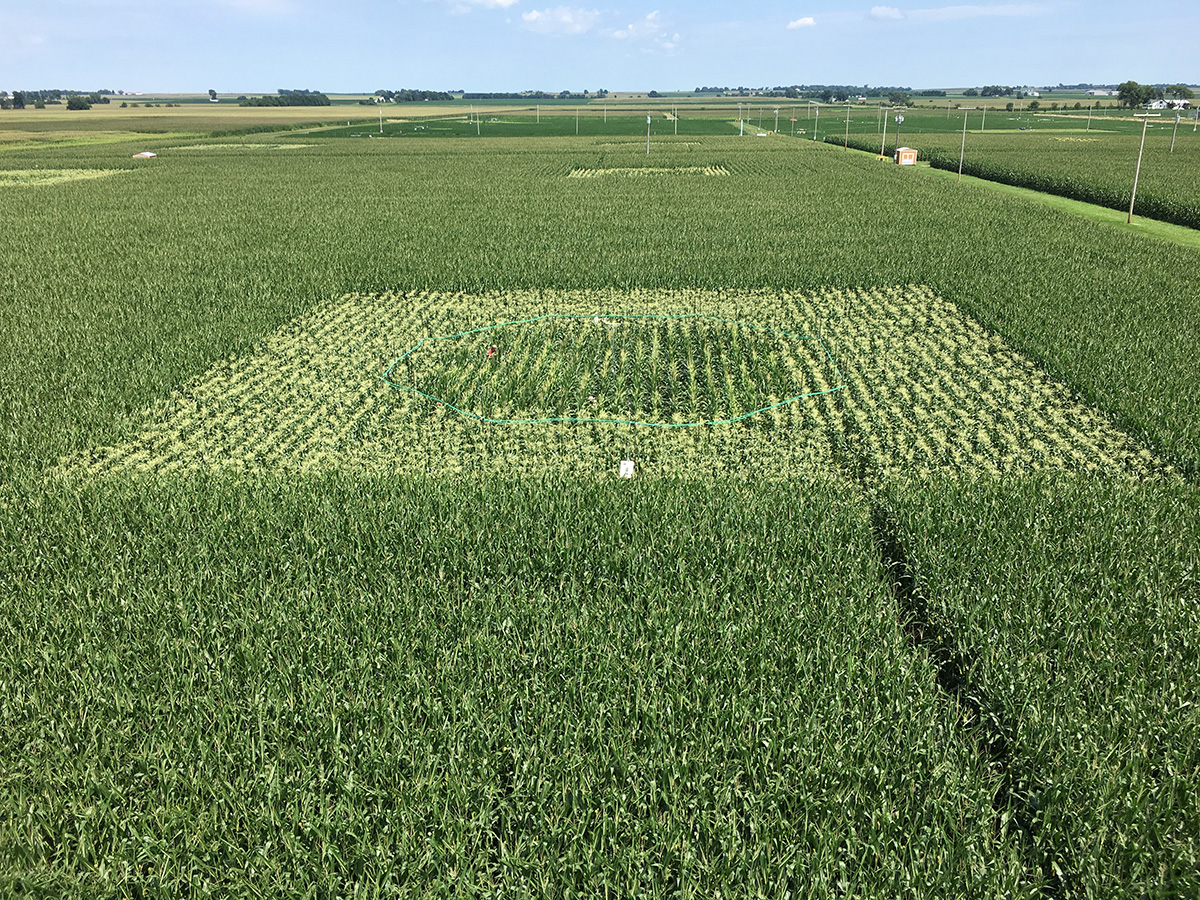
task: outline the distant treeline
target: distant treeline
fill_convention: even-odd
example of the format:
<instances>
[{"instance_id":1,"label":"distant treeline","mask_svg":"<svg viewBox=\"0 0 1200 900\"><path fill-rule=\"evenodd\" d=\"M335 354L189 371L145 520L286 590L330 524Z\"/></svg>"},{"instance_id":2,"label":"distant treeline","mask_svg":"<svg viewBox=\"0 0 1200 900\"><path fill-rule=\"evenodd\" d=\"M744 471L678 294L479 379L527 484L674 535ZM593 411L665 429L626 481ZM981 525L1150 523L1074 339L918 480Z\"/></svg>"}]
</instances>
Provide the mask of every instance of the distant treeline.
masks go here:
<instances>
[{"instance_id":1,"label":"distant treeline","mask_svg":"<svg viewBox=\"0 0 1200 900\"><path fill-rule=\"evenodd\" d=\"M842 85L798 84L789 86L776 86L771 88L723 87L710 86L696 87L694 93L700 94L707 93L723 94L733 96L755 96L773 98L798 99L818 99L824 102L844 102L853 97L864 96L869 98L884 97L898 93L907 93L911 91L909 87L854 85Z\"/></svg>"},{"instance_id":2,"label":"distant treeline","mask_svg":"<svg viewBox=\"0 0 1200 900\"><path fill-rule=\"evenodd\" d=\"M45 89L41 90L18 90L9 95L7 91L0 90L0 109L25 109L28 104L43 109L46 103L59 104L65 99L75 101L75 108L89 108L80 104L102 104L111 102L105 95L115 93L107 88L96 91L81 91L65 89Z\"/></svg>"},{"instance_id":3,"label":"distant treeline","mask_svg":"<svg viewBox=\"0 0 1200 900\"><path fill-rule=\"evenodd\" d=\"M306 106L330 106L331 102L327 95L318 91L297 89L293 90L280 89L276 95L268 95L260 97L249 98L243 95L238 98L239 106L248 107L283 107Z\"/></svg>"},{"instance_id":4,"label":"distant treeline","mask_svg":"<svg viewBox=\"0 0 1200 900\"><path fill-rule=\"evenodd\" d=\"M602 89L594 92L585 91L578 93L573 93L565 90L556 94L542 91L502 92L462 92L462 100L566 100L570 99L583 100L607 97L609 91Z\"/></svg>"},{"instance_id":5,"label":"distant treeline","mask_svg":"<svg viewBox=\"0 0 1200 900\"><path fill-rule=\"evenodd\" d=\"M374 92L374 96L390 102L444 101L450 101L455 99L454 95L449 92L412 89L388 90L382 89Z\"/></svg>"}]
</instances>

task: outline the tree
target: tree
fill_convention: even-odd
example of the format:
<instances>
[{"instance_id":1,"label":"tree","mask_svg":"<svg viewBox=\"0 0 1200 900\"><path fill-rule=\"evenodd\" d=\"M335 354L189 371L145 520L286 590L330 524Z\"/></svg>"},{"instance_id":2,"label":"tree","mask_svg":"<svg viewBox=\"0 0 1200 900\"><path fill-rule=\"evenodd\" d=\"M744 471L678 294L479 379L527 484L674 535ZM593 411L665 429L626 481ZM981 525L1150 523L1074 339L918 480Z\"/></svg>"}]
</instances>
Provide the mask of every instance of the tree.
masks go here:
<instances>
[{"instance_id":1,"label":"tree","mask_svg":"<svg viewBox=\"0 0 1200 900\"><path fill-rule=\"evenodd\" d=\"M209 89L208 94L209 92L210 101L217 101L217 92L213 89Z\"/></svg>"},{"instance_id":2,"label":"tree","mask_svg":"<svg viewBox=\"0 0 1200 900\"><path fill-rule=\"evenodd\" d=\"M1178 100L1185 99L1194 99L1194 92L1185 85L1170 85L1166 90L1173 98ZM15 103L16 93L14 93L14 101Z\"/></svg>"},{"instance_id":3,"label":"tree","mask_svg":"<svg viewBox=\"0 0 1200 900\"><path fill-rule=\"evenodd\" d=\"M891 91L888 95L889 104L896 106L902 105L907 106L909 102L909 93L902 91Z\"/></svg>"},{"instance_id":4,"label":"tree","mask_svg":"<svg viewBox=\"0 0 1200 900\"><path fill-rule=\"evenodd\" d=\"M1033 100L1029 102L1027 109L1031 111L1037 110L1040 106L1040 102L1037 100Z\"/></svg>"},{"instance_id":5,"label":"tree","mask_svg":"<svg viewBox=\"0 0 1200 900\"><path fill-rule=\"evenodd\" d=\"M22 110L25 108L25 94L21 91L14 91L12 94L12 103L13 109Z\"/></svg>"},{"instance_id":6,"label":"tree","mask_svg":"<svg viewBox=\"0 0 1200 900\"><path fill-rule=\"evenodd\" d=\"M1158 92L1154 86L1148 85L1141 85L1137 82L1132 80L1121 83L1118 88L1118 104L1134 108L1139 107L1153 100Z\"/></svg>"},{"instance_id":7,"label":"tree","mask_svg":"<svg viewBox=\"0 0 1200 900\"><path fill-rule=\"evenodd\" d=\"M975 97L979 96L979 91L974 88L969 88L963 91L963 97Z\"/></svg>"},{"instance_id":8,"label":"tree","mask_svg":"<svg viewBox=\"0 0 1200 900\"><path fill-rule=\"evenodd\" d=\"M66 106L67 110L87 110L91 109L91 105L85 97L77 94L73 94L68 98Z\"/></svg>"}]
</instances>

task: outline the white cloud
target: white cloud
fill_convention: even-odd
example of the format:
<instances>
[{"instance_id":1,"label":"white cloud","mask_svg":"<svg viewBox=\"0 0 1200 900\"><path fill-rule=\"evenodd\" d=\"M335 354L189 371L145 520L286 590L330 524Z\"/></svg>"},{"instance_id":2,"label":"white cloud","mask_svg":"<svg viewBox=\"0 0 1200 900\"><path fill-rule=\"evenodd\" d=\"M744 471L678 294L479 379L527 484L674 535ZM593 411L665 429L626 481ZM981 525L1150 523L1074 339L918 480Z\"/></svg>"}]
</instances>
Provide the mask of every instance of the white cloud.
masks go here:
<instances>
[{"instance_id":1,"label":"white cloud","mask_svg":"<svg viewBox=\"0 0 1200 900\"><path fill-rule=\"evenodd\" d=\"M611 32L613 39L642 43L644 52L652 52L655 47L671 54L681 47L681 35L677 32L668 31L669 23L664 20L659 11L655 10L639 20L629 24L625 27Z\"/></svg>"},{"instance_id":2,"label":"white cloud","mask_svg":"<svg viewBox=\"0 0 1200 900\"><path fill-rule=\"evenodd\" d=\"M527 29L538 33L571 35L582 34L592 29L600 19L600 11L560 6L539 11L538 10L522 13L522 19Z\"/></svg>"},{"instance_id":3,"label":"white cloud","mask_svg":"<svg viewBox=\"0 0 1200 900\"><path fill-rule=\"evenodd\" d=\"M806 16L792 21L788 23L787 28L789 30L793 30L808 27L812 27L816 25L814 17Z\"/></svg>"},{"instance_id":4,"label":"white cloud","mask_svg":"<svg viewBox=\"0 0 1200 900\"><path fill-rule=\"evenodd\" d=\"M661 34L662 24L659 11L655 10L639 21L630 24L623 29L616 30L611 34L615 38L632 40L657 37Z\"/></svg>"},{"instance_id":5,"label":"white cloud","mask_svg":"<svg viewBox=\"0 0 1200 900\"><path fill-rule=\"evenodd\" d=\"M900 19L904 17L904 13L899 8L884 6L874 6L870 12L870 17L876 19Z\"/></svg>"}]
</instances>

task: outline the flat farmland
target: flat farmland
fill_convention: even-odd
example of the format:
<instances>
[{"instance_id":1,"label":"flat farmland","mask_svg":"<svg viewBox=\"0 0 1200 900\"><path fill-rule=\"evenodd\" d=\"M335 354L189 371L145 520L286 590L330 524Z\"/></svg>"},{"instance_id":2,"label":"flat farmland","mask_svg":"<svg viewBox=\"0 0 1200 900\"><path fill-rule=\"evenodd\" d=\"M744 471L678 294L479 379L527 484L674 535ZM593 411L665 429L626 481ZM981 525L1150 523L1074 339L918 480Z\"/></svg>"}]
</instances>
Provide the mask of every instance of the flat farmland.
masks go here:
<instances>
[{"instance_id":1,"label":"flat farmland","mask_svg":"<svg viewBox=\"0 0 1200 900\"><path fill-rule=\"evenodd\" d=\"M349 295L286 326L244 356L224 361L163 399L145 431L121 446L94 449L63 461L63 472L168 474L217 471L332 472L495 475L530 470L602 479L628 458L646 475L684 477L695 470L741 479L778 481L800 472L824 473L853 462L880 473L1021 475L1050 469L1129 477L1171 476L1173 468L931 291L912 288L799 295L699 292L527 292L486 295L407 294ZM780 328L804 323L805 334Z\"/></svg>"},{"instance_id":2,"label":"flat farmland","mask_svg":"<svg viewBox=\"0 0 1200 900\"><path fill-rule=\"evenodd\" d=\"M682 133L614 134L399 139L258 135L12 148L0 168L0 218L11 227L0 272L0 808L0 886L20 895L534 896L835 894L865 897L1191 896L1200 888L1196 809L1200 737L1200 508L1194 253L1010 197L910 174L817 141ZM29 178L38 170L112 176Z\"/></svg>"},{"instance_id":3,"label":"flat farmland","mask_svg":"<svg viewBox=\"0 0 1200 900\"><path fill-rule=\"evenodd\" d=\"M44 109L7 110L0 122L0 156L5 167L12 164L9 156L29 152L37 154L56 146L82 146L96 144L123 144L133 141L160 141L170 135L188 138L208 137L214 131L232 133L280 130L284 131L309 125L374 119L377 114L374 108L351 103L324 107L241 107L227 98L218 103L179 102L182 98L169 96L112 98L108 104L94 106L89 110L67 110L64 105L51 105ZM120 108L121 101L131 105Z\"/></svg>"},{"instance_id":4,"label":"flat farmland","mask_svg":"<svg viewBox=\"0 0 1200 900\"><path fill-rule=\"evenodd\" d=\"M1175 111L1163 110L1150 117L1143 149L1141 144L1142 122L1129 110L1110 110L1092 115L1076 110L1056 112L1009 111L989 106L985 114L981 103L965 101L961 105L971 109L889 111L887 153L892 153L898 142L918 148L923 159L940 168L957 171L961 155L963 172L993 181L1025 187L1124 211L1129 209L1140 149L1142 153L1135 214L1195 228L1200 224L1200 190L1193 175L1200 155L1200 137L1195 130L1195 110L1181 111L1178 126ZM849 123L850 145L876 152L883 146L881 115L852 108ZM846 109L826 109L826 128L819 136L834 144L846 144ZM895 115L905 116L897 139Z\"/></svg>"}]
</instances>

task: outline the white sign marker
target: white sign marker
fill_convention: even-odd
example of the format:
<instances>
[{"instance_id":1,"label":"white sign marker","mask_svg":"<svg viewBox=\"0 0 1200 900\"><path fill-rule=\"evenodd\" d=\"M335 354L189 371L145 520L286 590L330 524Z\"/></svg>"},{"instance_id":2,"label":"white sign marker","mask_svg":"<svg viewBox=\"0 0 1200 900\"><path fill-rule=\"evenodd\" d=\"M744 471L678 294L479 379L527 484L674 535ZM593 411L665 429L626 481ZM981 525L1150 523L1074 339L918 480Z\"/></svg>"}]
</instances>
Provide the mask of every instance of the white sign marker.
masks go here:
<instances>
[{"instance_id":1,"label":"white sign marker","mask_svg":"<svg viewBox=\"0 0 1200 900\"><path fill-rule=\"evenodd\" d=\"M632 478L634 473L634 462L631 460L624 460L620 462L619 477L624 478Z\"/></svg>"}]
</instances>

